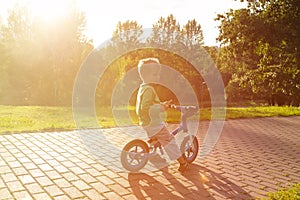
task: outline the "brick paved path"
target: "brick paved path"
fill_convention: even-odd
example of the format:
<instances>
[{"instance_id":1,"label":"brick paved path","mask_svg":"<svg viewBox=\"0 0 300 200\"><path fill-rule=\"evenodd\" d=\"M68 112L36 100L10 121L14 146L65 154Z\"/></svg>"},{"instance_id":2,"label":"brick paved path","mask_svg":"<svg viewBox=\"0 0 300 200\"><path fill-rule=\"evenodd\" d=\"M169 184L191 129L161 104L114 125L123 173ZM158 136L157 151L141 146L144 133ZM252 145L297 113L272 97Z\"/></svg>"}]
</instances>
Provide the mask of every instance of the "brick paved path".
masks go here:
<instances>
[{"instance_id":1,"label":"brick paved path","mask_svg":"<svg viewBox=\"0 0 300 200\"><path fill-rule=\"evenodd\" d=\"M0 135L0 199L141 199L252 199L265 196L267 192L276 190L281 187L300 182L300 117L278 117L274 118L267 118L232 120L226 121L222 134L215 148L211 154L203 159L197 159L186 174L182 175L177 172L178 163L174 162L165 169L153 171L150 162L142 173L132 174L121 170L119 159L119 153L124 144L136 136L136 128L127 127L133 134L128 136L118 129L107 129L102 132L105 134L99 134L99 130L80 131L53 133L32 133ZM208 126L208 122L201 122L197 138L202 142Z\"/></svg>"}]
</instances>

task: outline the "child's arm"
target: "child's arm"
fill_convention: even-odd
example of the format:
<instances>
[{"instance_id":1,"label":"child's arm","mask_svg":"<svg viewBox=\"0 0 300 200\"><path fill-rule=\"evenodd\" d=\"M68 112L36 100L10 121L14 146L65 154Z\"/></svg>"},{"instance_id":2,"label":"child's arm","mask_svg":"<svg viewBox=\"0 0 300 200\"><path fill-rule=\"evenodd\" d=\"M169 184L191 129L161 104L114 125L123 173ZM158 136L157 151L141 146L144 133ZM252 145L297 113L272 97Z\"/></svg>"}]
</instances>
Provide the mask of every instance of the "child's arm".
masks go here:
<instances>
[{"instance_id":1,"label":"child's arm","mask_svg":"<svg viewBox=\"0 0 300 200\"><path fill-rule=\"evenodd\" d=\"M160 114L162 110L162 106L159 103L161 102L157 101L156 100L156 95L152 89L150 88L151 89L146 89L143 93L140 99L140 107L138 115L141 122L142 126L147 125L157 125L161 124Z\"/></svg>"},{"instance_id":2,"label":"child's arm","mask_svg":"<svg viewBox=\"0 0 300 200\"><path fill-rule=\"evenodd\" d=\"M152 90L150 89L146 89L143 94L141 100L141 110L148 111L149 111L150 107L150 106L154 104L153 98L154 94Z\"/></svg>"},{"instance_id":3,"label":"child's arm","mask_svg":"<svg viewBox=\"0 0 300 200\"><path fill-rule=\"evenodd\" d=\"M161 103L157 97L156 93L151 89L146 89L143 94L141 100L141 110L149 114L150 108L152 113L158 112L157 113L164 111L168 109L172 100L166 101Z\"/></svg>"}]
</instances>

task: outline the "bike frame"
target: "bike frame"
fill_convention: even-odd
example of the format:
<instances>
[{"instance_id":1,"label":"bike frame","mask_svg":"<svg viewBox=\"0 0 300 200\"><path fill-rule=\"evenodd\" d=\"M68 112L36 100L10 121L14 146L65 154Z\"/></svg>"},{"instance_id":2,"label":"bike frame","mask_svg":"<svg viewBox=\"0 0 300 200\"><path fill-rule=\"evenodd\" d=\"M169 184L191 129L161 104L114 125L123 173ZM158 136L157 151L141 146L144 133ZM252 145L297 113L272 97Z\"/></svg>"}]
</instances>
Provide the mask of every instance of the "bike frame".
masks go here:
<instances>
[{"instance_id":1,"label":"bike frame","mask_svg":"<svg viewBox=\"0 0 300 200\"><path fill-rule=\"evenodd\" d=\"M121 156L121 162L124 168L130 171L137 171L144 167L148 161L149 157L155 155L158 147L163 155L162 146L155 136L151 138L146 142L139 139L133 140L126 144L122 151ZM178 133L182 131L186 133L188 131L187 122L187 118L195 114L199 109L195 106L178 106L172 105L169 107L177 110L181 112L181 120L179 125L176 129L171 132L175 137ZM191 163L195 160L198 153L198 146L199 146L197 138L185 137L180 146L180 150L185 154L188 162ZM142 149L142 151L138 151L138 147ZM192 146L190 143L190 139L192 139Z\"/></svg>"},{"instance_id":2,"label":"bike frame","mask_svg":"<svg viewBox=\"0 0 300 200\"><path fill-rule=\"evenodd\" d=\"M187 118L195 114L197 111L198 110L196 106L181 106L171 105L171 108L173 108L176 110L181 112L182 113L181 117L181 121L178 127L171 132L171 135L172 133L175 137L180 131L186 132L184 133L188 132L187 122ZM146 156L150 157L156 153L157 148L159 148L162 155L164 154L162 148L161 144L157 141L154 145L150 146L150 151L148 155ZM150 143L151 139L147 142Z\"/></svg>"},{"instance_id":3,"label":"bike frame","mask_svg":"<svg viewBox=\"0 0 300 200\"><path fill-rule=\"evenodd\" d=\"M197 112L197 107L195 106L177 106L173 105L170 107L172 107L177 110L181 112L182 113L181 117L181 121L180 125L176 129L172 131L172 133L174 136L179 132L183 130L184 132L188 132L187 122L187 118L193 115Z\"/></svg>"}]
</instances>

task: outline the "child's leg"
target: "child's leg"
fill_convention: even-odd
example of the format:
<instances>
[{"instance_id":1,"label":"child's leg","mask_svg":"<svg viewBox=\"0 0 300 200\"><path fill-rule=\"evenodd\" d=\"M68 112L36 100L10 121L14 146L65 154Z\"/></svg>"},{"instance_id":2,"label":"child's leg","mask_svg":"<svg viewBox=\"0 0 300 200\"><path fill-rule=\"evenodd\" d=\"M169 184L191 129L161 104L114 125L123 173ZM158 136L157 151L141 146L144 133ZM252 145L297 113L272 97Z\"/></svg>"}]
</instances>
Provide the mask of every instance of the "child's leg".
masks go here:
<instances>
[{"instance_id":1,"label":"child's leg","mask_svg":"<svg viewBox=\"0 0 300 200\"><path fill-rule=\"evenodd\" d=\"M179 168L178 169L181 173L185 172L188 169L189 165L184 154L180 151L180 149L176 143L173 134L172 134L168 131L166 127L165 127L159 131L155 136L164 148L168 155L171 160L173 160L177 159L177 160L180 164Z\"/></svg>"},{"instance_id":2,"label":"child's leg","mask_svg":"<svg viewBox=\"0 0 300 200\"><path fill-rule=\"evenodd\" d=\"M171 160L176 160L176 159L181 163L185 161L185 160L186 159L182 158L182 154L177 144L176 144L174 136L168 131L166 127L165 127L161 129L155 136L164 148L166 152Z\"/></svg>"}]
</instances>

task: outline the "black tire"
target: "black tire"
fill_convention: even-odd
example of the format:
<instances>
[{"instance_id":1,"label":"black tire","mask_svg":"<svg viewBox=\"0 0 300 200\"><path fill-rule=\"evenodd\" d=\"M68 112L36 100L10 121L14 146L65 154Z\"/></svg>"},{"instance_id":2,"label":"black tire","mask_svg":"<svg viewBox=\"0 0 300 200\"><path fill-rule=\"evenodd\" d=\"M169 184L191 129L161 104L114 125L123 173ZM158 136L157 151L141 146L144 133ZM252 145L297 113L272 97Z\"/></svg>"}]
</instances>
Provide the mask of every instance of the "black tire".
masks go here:
<instances>
[{"instance_id":1,"label":"black tire","mask_svg":"<svg viewBox=\"0 0 300 200\"><path fill-rule=\"evenodd\" d=\"M137 172L138 171L144 167L148 161L149 157L148 156L149 152L149 148L146 142L142 141L143 140L136 139L126 144L122 151L121 156L121 162L123 167L129 171L133 172Z\"/></svg>"},{"instance_id":2,"label":"black tire","mask_svg":"<svg viewBox=\"0 0 300 200\"><path fill-rule=\"evenodd\" d=\"M186 136L181 144L181 151L186 157L188 163L192 163L197 157L199 149L199 145L198 140L196 136Z\"/></svg>"}]
</instances>

